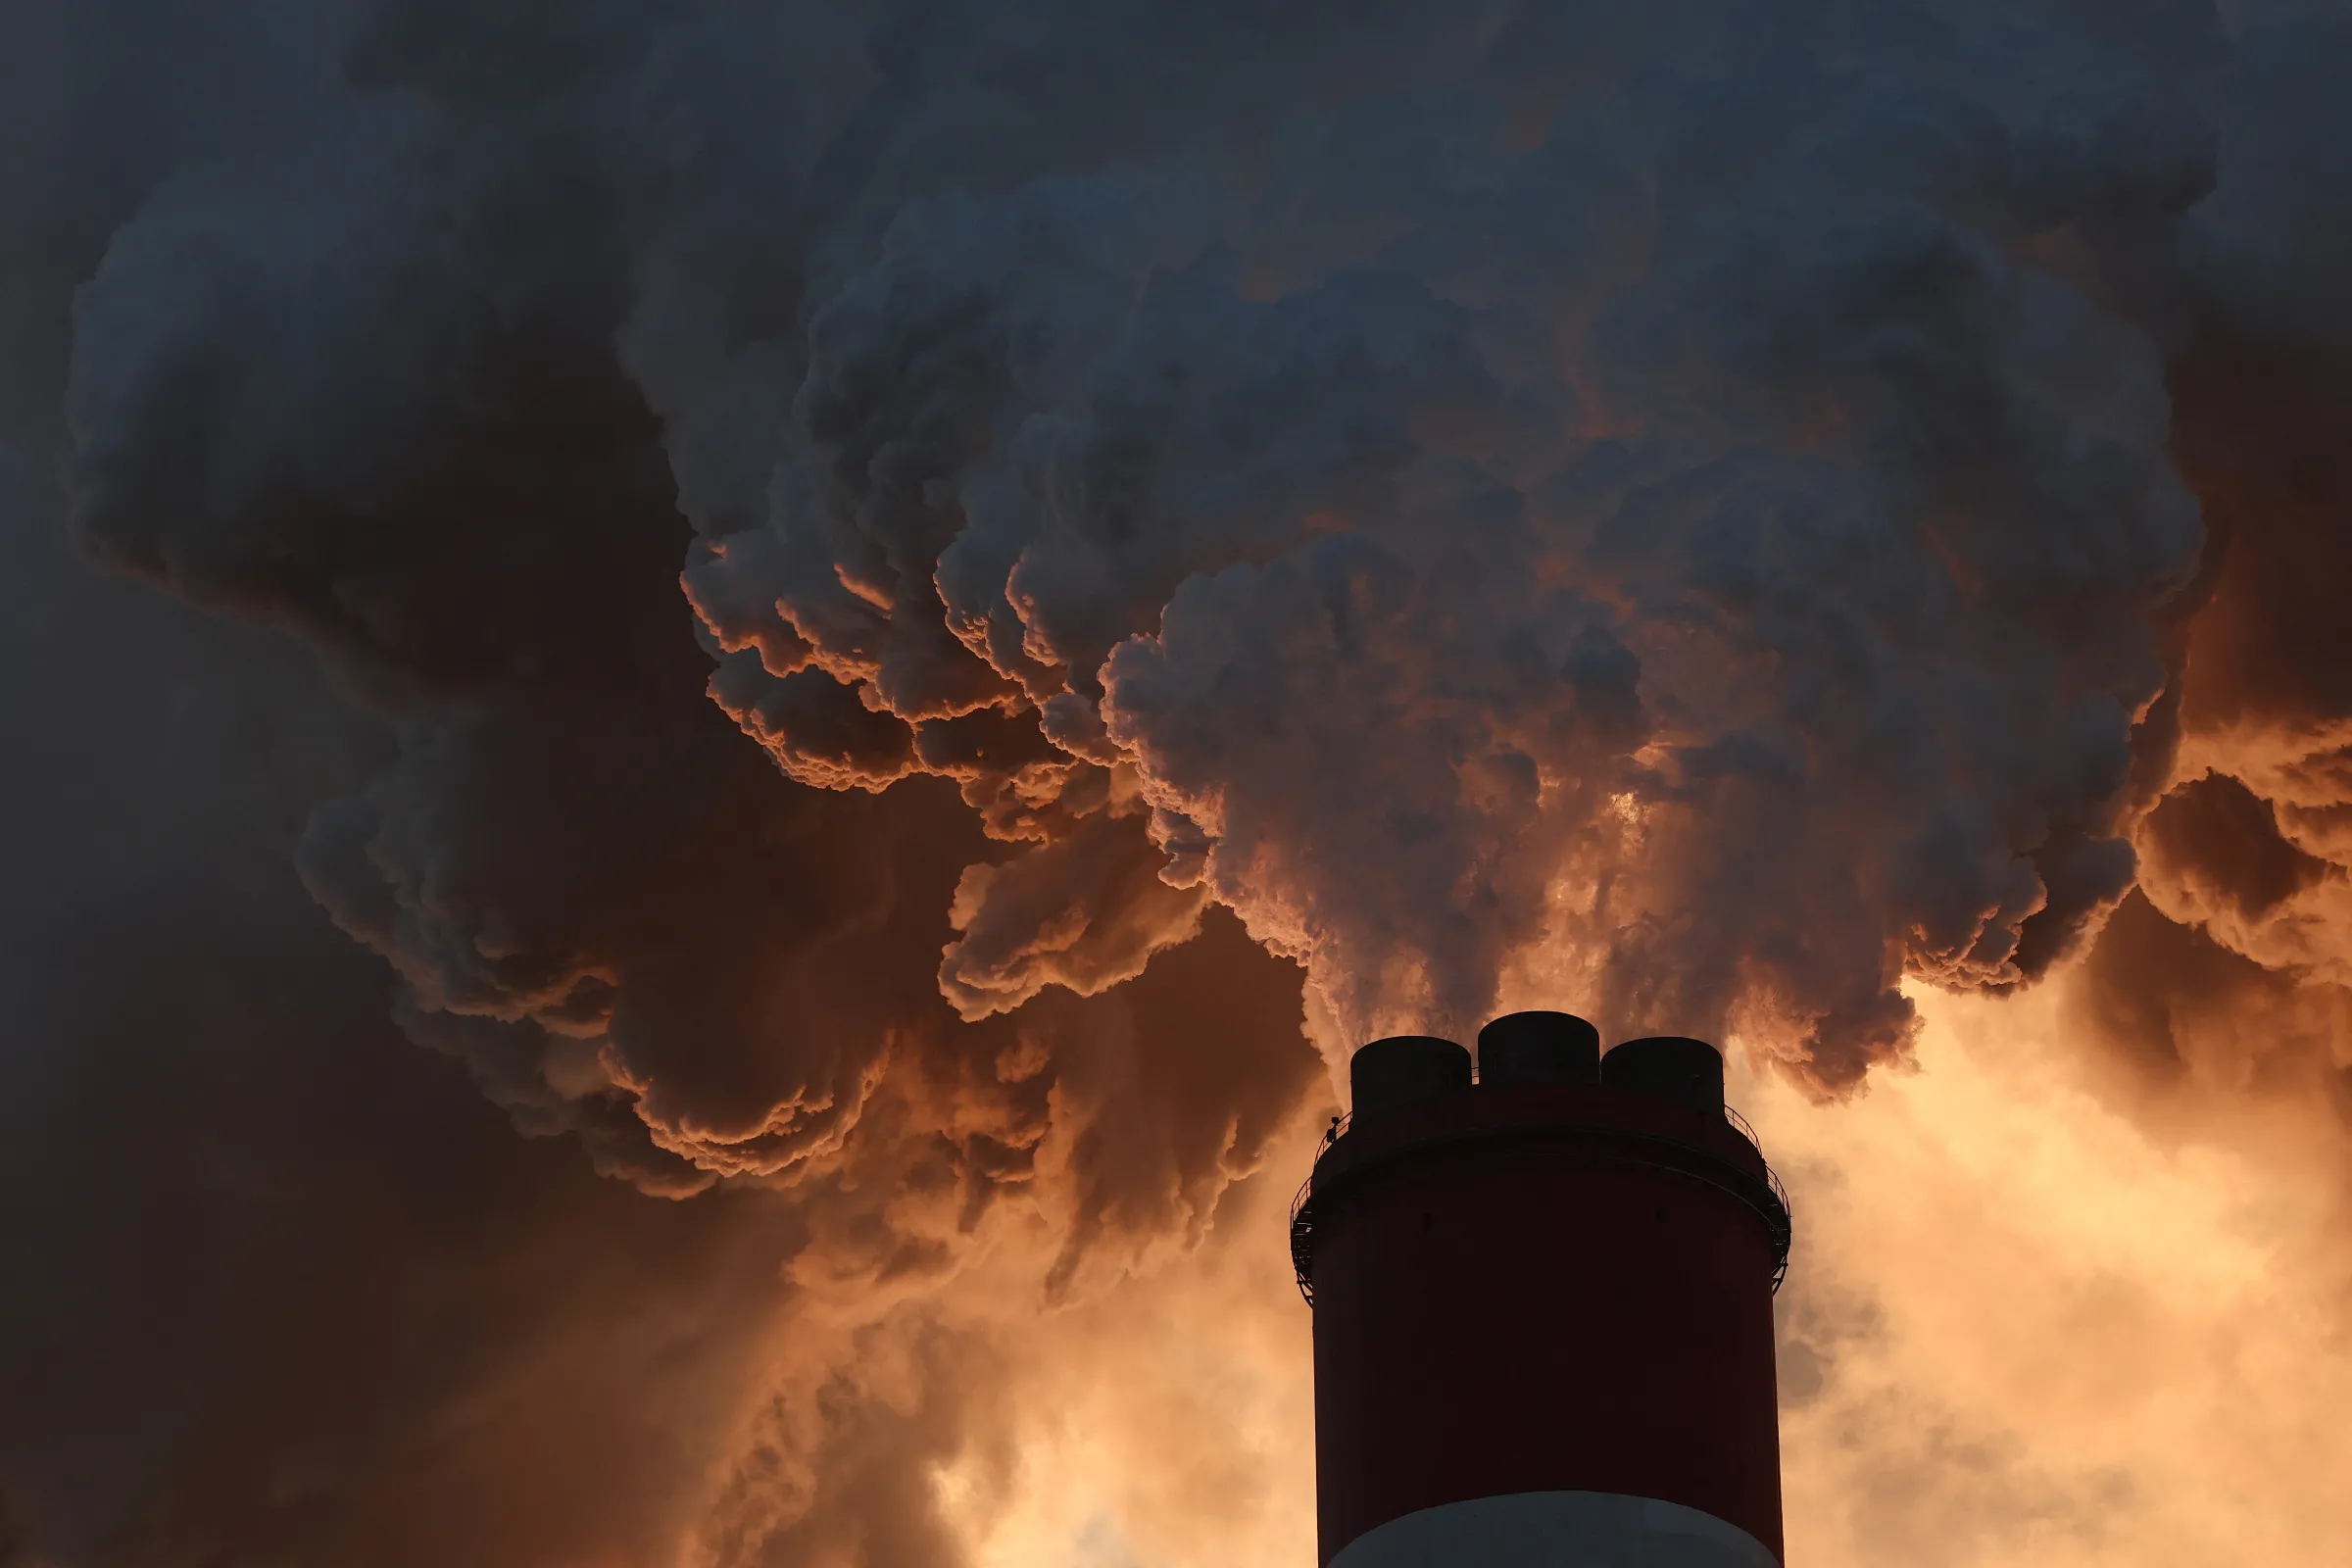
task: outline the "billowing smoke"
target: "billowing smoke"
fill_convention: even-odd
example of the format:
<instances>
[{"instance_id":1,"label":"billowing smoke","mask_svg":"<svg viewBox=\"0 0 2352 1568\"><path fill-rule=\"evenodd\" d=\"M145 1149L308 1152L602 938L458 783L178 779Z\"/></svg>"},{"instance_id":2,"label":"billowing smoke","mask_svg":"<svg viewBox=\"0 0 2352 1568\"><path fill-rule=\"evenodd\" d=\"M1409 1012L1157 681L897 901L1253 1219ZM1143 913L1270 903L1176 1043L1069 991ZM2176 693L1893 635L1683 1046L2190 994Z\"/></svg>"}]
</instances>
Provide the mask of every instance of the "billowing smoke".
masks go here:
<instances>
[{"instance_id":1,"label":"billowing smoke","mask_svg":"<svg viewBox=\"0 0 2352 1568\"><path fill-rule=\"evenodd\" d=\"M802 784L877 792L916 774L952 780L984 837L957 882L938 986L966 1019L1130 978L1217 901L1307 972L1329 1048L1386 1028L1470 1026L1529 965L1618 1026L1732 1030L1829 1091L1904 1049L1903 979L2002 990L2045 973L2132 886L2131 825L2171 740L2170 674L2206 535L2177 463L2170 372L2229 303L2217 149L2236 59L2217 23L2127 41L2098 14L1915 16L1909 29L1700 6L1632 22L1556 7L1350 25L1151 7L1068 17L941 9L858 30L716 7L603 8L574 19L380 8L347 45L368 107L343 138L234 181L190 176L122 229L80 304L74 473L84 538L198 598L301 627L363 674L469 710L410 741L400 777L317 825L309 874L347 926L399 960L425 1009L549 1036L539 1098L633 1105L662 1154L706 1172L784 1167L855 1117L868 1068L839 1048L722 1112L650 1062L612 956L428 862L466 830L428 819L489 729L561 770L601 753L562 649L621 620L643 628L596 680L675 690L650 568L629 610L564 588L583 562L668 548L633 521L674 503L696 534L683 578L717 664L710 695ZM490 687L544 737L477 717ZM284 535L333 514L319 560ZM492 556L533 593L492 600Z\"/></svg>"},{"instance_id":2,"label":"billowing smoke","mask_svg":"<svg viewBox=\"0 0 2352 1568\"><path fill-rule=\"evenodd\" d=\"M789 328L735 346L720 376L651 376L700 539L687 587L725 656L712 692L796 778L840 788L943 772L1017 858L963 891L942 980L968 1016L1055 981L1083 990L1114 980L1188 929L1193 906L1125 873L1147 832L1167 887L1202 889L1306 970L1337 1046L1385 1028L1471 1026L1527 958L1618 1027L1734 1028L1831 1090L1904 1048L1903 978L2002 989L2044 973L2131 886L2135 732L2166 708L2168 632L2196 574L2205 532L2168 449L2167 313L2181 216L2214 187L2214 130L2185 95L2223 42L2193 29L2129 48L2096 16L1932 17L1859 32L1836 12L1517 7L1336 30L1244 13L937 22L900 35L812 193L805 291Z\"/></svg>"},{"instance_id":3,"label":"billowing smoke","mask_svg":"<svg viewBox=\"0 0 2352 1568\"><path fill-rule=\"evenodd\" d=\"M33 217L10 252L12 436L38 456L8 472L5 677L36 764L11 772L3 1222L21 1291L0 1313L0 1488L25 1562L956 1562L926 1467L995 1440L1005 1403L990 1352L1007 1313L938 1305L943 1290L990 1257L1029 1262L1021 1320L1195 1244L1317 1085L1295 971L1179 894L1188 944L1122 987L962 1021L937 988L939 957L991 845L948 783L923 778L877 799L789 781L704 693L712 668L677 581L689 543L659 420L612 347L649 256L598 127L652 38L683 48L662 15L350 13L257 4L196 42L133 5L45 19L91 96L17 93L23 146L94 148L70 202L8 189ZM66 514L83 548L218 617L65 562ZM176 92L210 72L237 104L185 108ZM729 59L737 40L709 17L697 69ZM1093 937L1064 961L1121 963Z\"/></svg>"},{"instance_id":4,"label":"billowing smoke","mask_svg":"<svg viewBox=\"0 0 2352 1568\"><path fill-rule=\"evenodd\" d=\"M2352 318L2340 283L2352 252L2352 105L2321 83L2352 65L2352 27L2339 13L2252 35L2221 76L2212 100L2220 153L2216 192L2194 212L2182 245L2189 321L2173 372L2177 464L2199 499L2213 535L2197 615L2185 626L2179 690L2180 741L2167 793L2139 825L2140 884L2090 956L2085 1018L2151 1086L2188 1100L2313 1101L2352 1119L2352 622L2343 612L2352 552L2352 422L2342 390L2352 381Z\"/></svg>"},{"instance_id":5,"label":"billowing smoke","mask_svg":"<svg viewBox=\"0 0 2352 1568\"><path fill-rule=\"evenodd\" d=\"M748 0L251 0L200 36L166 7L112 0L12 18L12 139L57 159L0 169L22 237L1 253L7 438L27 453L26 539L64 513L84 551L201 609L296 639L329 687L223 626L149 634L113 592L28 641L24 669L96 664L49 712L111 713L88 764L269 808L194 873L172 857L202 825L113 793L55 847L58 884L103 858L117 902L184 910L208 942L26 911L64 956L22 981L50 1053L151 1074L163 1021L110 1010L124 972L158 974L226 1064L192 1097L234 1150L314 1149L304 1093L344 1111L357 1093L295 1047L399 1029L451 1059L527 1135L563 1135L616 1183L579 1187L495 1152L449 1179L517 1232L561 1237L535 1275L438 1210L384 1263L335 1250L314 1298L337 1313L391 1287L402 1255L510 1294L446 1384L379 1369L347 1432L303 1398L407 1332L389 1317L274 1362L225 1288L202 1299L278 1407L200 1387L142 1407L131 1373L99 1389L89 1444L35 1441L74 1388L8 1382L14 1528L65 1561L579 1561L592 1535L624 1561L943 1563L956 1549L926 1476L996 1440L989 1328L937 1305L952 1281L1008 1255L1057 1303L1194 1242L1320 1089L1298 1018L1325 1050L1537 999L1638 1029L1727 1034L1830 1097L1908 1049L1907 982L2005 993L2086 952L2086 1017L2162 1075L2341 1094L2352 685L2346 648L2352 20L2339 3L1517 4L762 4ZM619 1457L563 1430L464 1423L608 1361L651 1393ZM95 1076L79 1103L140 1194L241 1165L185 1129L125 1116ZM350 969L263 1006L271 951L319 960L270 876L288 862L332 924L388 963L396 996ZM463 1427L476 1457L521 1442L535 1485L509 1510L415 1456ZM153 1328L42 1298L23 1310L93 1365ZM395 1129L365 1145L397 1193L441 1191ZM325 1219L301 1206L253 1246L283 1272ZM617 1341L550 1280L571 1271L634 1315ZM244 729L206 706L245 688L293 692ZM164 1297L130 1248L81 1271ZM655 1448L642 1491L604 1483Z\"/></svg>"}]
</instances>

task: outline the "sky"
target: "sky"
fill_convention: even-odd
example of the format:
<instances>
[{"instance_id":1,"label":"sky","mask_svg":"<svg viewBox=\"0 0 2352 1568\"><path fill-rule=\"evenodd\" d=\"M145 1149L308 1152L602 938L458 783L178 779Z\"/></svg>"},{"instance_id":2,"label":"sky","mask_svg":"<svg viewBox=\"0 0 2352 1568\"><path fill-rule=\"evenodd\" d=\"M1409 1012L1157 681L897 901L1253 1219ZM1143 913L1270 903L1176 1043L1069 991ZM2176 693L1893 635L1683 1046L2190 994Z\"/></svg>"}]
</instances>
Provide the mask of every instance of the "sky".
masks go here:
<instances>
[{"instance_id":1,"label":"sky","mask_svg":"<svg viewBox=\"0 0 2352 1568\"><path fill-rule=\"evenodd\" d=\"M1313 1551L1307 1337L1282 1223L1361 1041L1537 1005L1714 1039L1794 1203L1798 1244L1777 1306L1789 1552L1804 1565L2332 1564L2352 1525L2340 1411L2352 1390L2352 11L2332 0L1578 4L755 3L751 0L22 0L0 24L0 708L19 735L0 793L0 1564L8 1568L963 1568L1295 1563Z\"/></svg>"}]
</instances>

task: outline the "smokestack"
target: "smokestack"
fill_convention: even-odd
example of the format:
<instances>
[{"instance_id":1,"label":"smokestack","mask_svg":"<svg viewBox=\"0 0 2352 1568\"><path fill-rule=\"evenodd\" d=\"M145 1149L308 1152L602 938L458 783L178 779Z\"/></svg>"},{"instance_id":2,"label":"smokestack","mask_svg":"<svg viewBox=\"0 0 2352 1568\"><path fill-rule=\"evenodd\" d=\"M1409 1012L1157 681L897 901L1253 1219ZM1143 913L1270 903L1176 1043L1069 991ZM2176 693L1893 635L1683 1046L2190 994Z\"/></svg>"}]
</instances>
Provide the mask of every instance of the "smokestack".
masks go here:
<instances>
[{"instance_id":1,"label":"smokestack","mask_svg":"<svg viewBox=\"0 0 2352 1568\"><path fill-rule=\"evenodd\" d=\"M1352 1058L1353 1118L1335 1125L1293 1216L1293 1259L1313 1313L1320 1561L1329 1568L1531 1568L1567 1563L1652 1568L1776 1568L1783 1556L1772 1298L1789 1256L1789 1208L1758 1147L1724 1107L1721 1054L1704 1042L1671 1037L1628 1041L1601 1057L1593 1025L1562 1012L1519 1012L1494 1020L1479 1035L1479 1074L1462 1046L1420 1036L1375 1040Z\"/></svg>"}]
</instances>

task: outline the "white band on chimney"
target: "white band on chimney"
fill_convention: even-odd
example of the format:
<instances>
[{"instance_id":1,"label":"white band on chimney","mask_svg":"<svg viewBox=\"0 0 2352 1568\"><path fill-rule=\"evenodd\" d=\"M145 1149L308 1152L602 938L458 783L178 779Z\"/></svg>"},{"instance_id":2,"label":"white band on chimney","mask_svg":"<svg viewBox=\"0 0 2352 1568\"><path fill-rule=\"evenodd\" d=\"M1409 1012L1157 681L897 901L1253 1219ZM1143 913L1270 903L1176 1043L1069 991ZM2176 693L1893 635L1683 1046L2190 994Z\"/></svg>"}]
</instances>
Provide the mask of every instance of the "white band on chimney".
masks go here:
<instances>
[{"instance_id":1,"label":"white band on chimney","mask_svg":"<svg viewBox=\"0 0 2352 1568\"><path fill-rule=\"evenodd\" d=\"M1402 1515L1362 1535L1338 1553L1329 1568L1781 1568L1772 1553L1750 1535L1705 1512L1660 1500L1601 1493L1563 1491L1508 1494L1461 1501Z\"/></svg>"}]
</instances>

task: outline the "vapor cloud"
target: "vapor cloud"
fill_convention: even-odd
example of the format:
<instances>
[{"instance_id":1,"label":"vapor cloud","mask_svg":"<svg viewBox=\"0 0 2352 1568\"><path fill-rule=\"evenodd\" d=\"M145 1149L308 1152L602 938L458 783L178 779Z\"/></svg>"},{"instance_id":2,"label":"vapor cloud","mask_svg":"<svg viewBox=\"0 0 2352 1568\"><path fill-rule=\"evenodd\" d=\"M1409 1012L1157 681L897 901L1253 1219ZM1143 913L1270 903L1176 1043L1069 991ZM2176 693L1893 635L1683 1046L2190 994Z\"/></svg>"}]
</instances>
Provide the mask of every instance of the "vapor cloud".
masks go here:
<instances>
[{"instance_id":1,"label":"vapor cloud","mask_svg":"<svg viewBox=\"0 0 2352 1568\"><path fill-rule=\"evenodd\" d=\"M0 430L12 451L9 683L45 763L12 780L8 1235L34 1280L0 1322L0 1542L29 1562L950 1564L1042 1530L1022 1454L1059 1450L1022 1402L1130 1354L1104 1303L1264 1300L1230 1223L1267 1224L1333 1093L1326 1068L1370 1033L1459 1029L1519 1001L1736 1041L1795 1102L1852 1100L1912 1061L1924 996L2010 997L2055 975L2091 1094L2181 1147L2276 1148L2282 1171L2339 1173L2347 1089L2352 387L2352 17L2340 4L1356 5L234 2L203 26L141 0L91 0L3 24ZM1065 1525L1100 1560L1215 1557L1298 1524L1275 1494L1192 1476ZM2112 1512L2103 1471L2055 1473L1956 1426L1902 1438L2033 1504L2009 1547ZM1801 1442L1845 1443L1943 1341L1891 1344ZM1256 1454L1281 1451L1283 1328L1233 1329ZM1161 1390L1166 1427L1120 1440L1146 1465L1230 1418ZM1974 1509L1880 1475L1889 1516Z\"/></svg>"},{"instance_id":2,"label":"vapor cloud","mask_svg":"<svg viewBox=\"0 0 2352 1568\"><path fill-rule=\"evenodd\" d=\"M1917 30L1856 39L1866 70L1814 43L1843 24L1700 7L1635 20L1502 11L1435 40L1402 20L1331 53L1251 16L1200 18L1180 46L1141 15L1027 30L976 17L906 34L829 172L795 327L737 347L731 374L656 391L678 428L682 493L703 540L688 582L712 635L733 652L713 691L796 778L870 789L914 770L949 771L1000 839L1064 848L1105 799L1141 797L1171 886L1201 888L1307 968L1335 1048L1382 1029L1474 1023L1516 958L1537 947L1583 955L1590 1002L1628 1026L1740 1029L1826 1092L1905 1050L1904 976L2000 990L2043 974L2131 886L2134 736L2168 691L2168 651L2205 544L2197 507L2171 459L2165 313L2126 285L2215 185L2214 131L2184 99L2214 73L2219 35L2129 51L2082 15L1990 23L1920 14ZM998 96L957 84L967 65L1045 84L1081 49L1155 65L1114 103L1065 89ZM1095 893L1033 903L1041 934L1118 922ZM1240 58L1294 84L1278 104L1211 68ZM1988 71L2019 24L2047 74ZM987 714L994 758L944 740Z\"/></svg>"}]
</instances>

